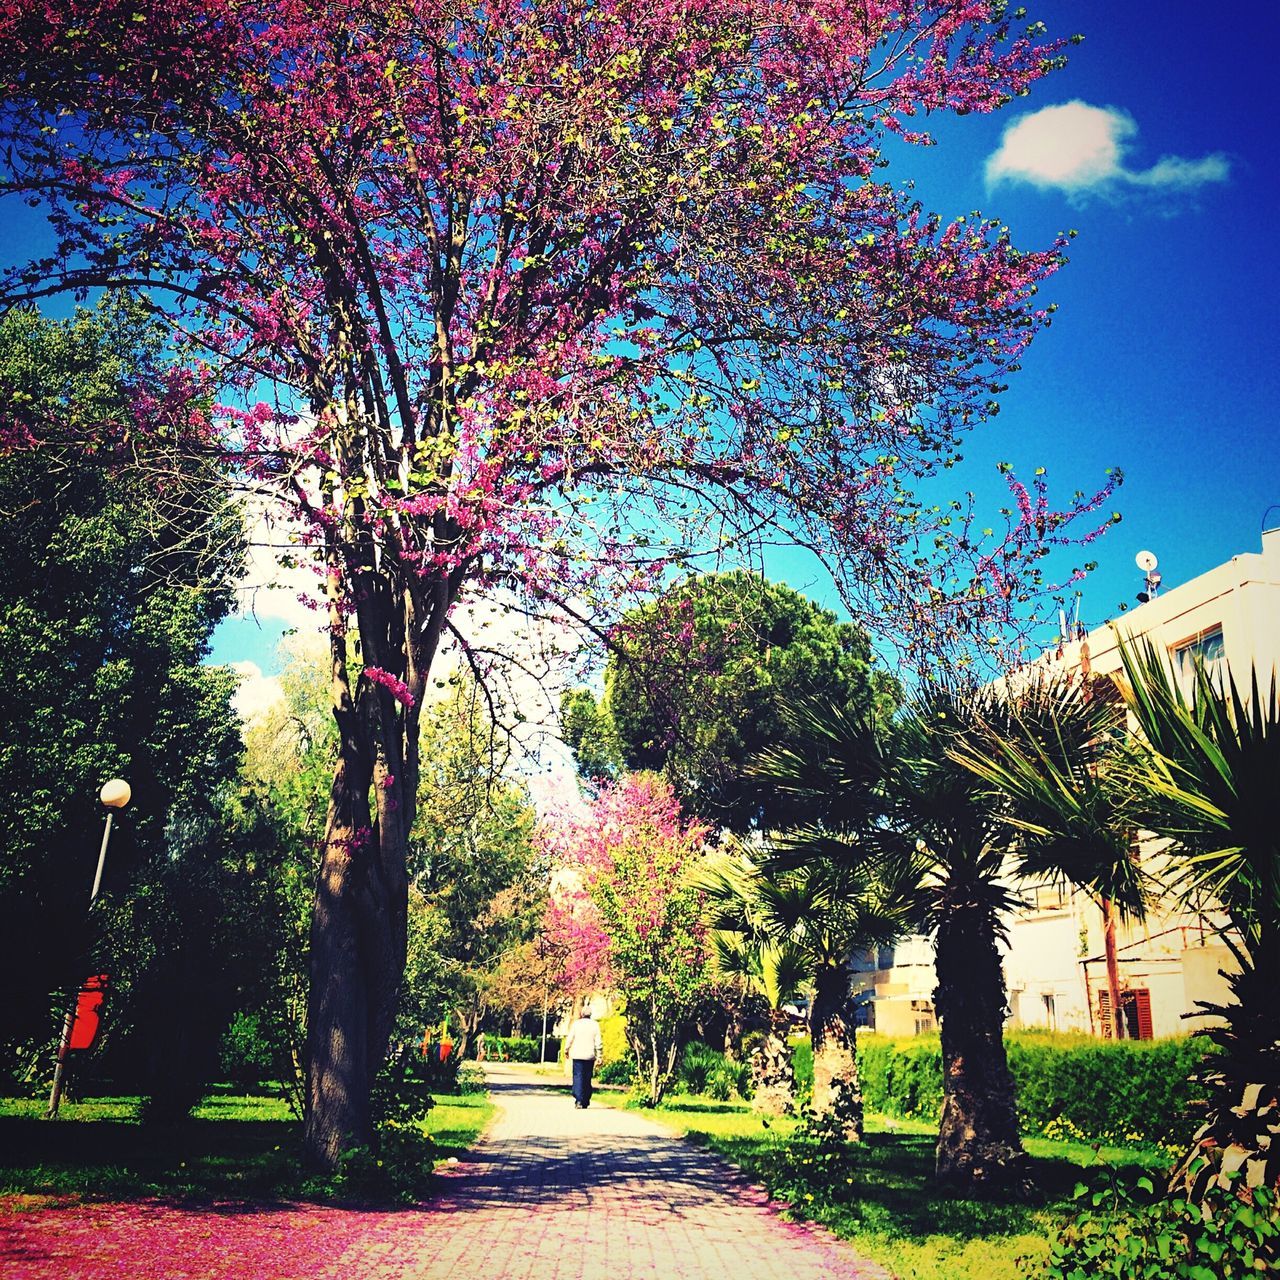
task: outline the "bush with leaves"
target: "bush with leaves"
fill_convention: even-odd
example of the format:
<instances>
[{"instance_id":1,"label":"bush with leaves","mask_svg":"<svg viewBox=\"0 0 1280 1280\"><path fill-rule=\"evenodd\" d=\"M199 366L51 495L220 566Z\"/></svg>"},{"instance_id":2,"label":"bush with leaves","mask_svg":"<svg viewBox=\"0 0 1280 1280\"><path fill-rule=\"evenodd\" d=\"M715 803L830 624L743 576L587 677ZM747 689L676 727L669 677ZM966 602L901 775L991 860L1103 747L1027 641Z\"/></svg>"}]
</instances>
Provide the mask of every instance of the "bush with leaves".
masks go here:
<instances>
[{"instance_id":1,"label":"bush with leaves","mask_svg":"<svg viewBox=\"0 0 1280 1280\"><path fill-rule=\"evenodd\" d=\"M207 409L194 376L174 363L145 303L119 294L61 321L46 320L33 309L9 308L0 320L0 665L0 850L0 965L7 979L0 1006L0 1071L26 1075L39 1054L48 1066L67 997L90 972L112 972L111 1022L134 1000L122 970L139 973L151 939L136 934L122 957L101 938L105 915L145 891L139 881L167 875L173 825L205 810L235 772L239 724L230 706L234 677L206 664L210 634L229 607L242 559L242 513L223 488L224 468L205 450L189 448L162 433L129 432L125 424L160 428L165 411L199 414ZM133 800L116 821L97 908L87 911L103 823L98 788L112 775L128 779ZM8 430L18 412L26 421L18 448ZM157 1040L166 1033L163 1019L150 1030Z\"/></svg>"},{"instance_id":2,"label":"bush with leaves","mask_svg":"<svg viewBox=\"0 0 1280 1280\"><path fill-rule=\"evenodd\" d=\"M1026 1274L1040 1280L1241 1280L1273 1272L1280 1261L1280 1205L1274 1192L1261 1186L1247 1191L1211 1184L1200 1202L1195 1205L1182 1196L1157 1197L1152 1181L1145 1176L1128 1185L1109 1169L1095 1186L1078 1185L1074 1194L1080 1209L1052 1244L1048 1260Z\"/></svg>"},{"instance_id":3,"label":"bush with leaves","mask_svg":"<svg viewBox=\"0 0 1280 1280\"><path fill-rule=\"evenodd\" d=\"M628 1038L647 1083L646 1104L656 1107L673 1081L680 1051L690 1037L692 1019L709 987L707 949L699 894L689 881L689 871L704 854L705 827L685 820L672 787L655 774L634 774L601 789L588 811L551 815L543 821L542 843L560 870L562 888L549 916L548 931L574 966L563 974L565 984L585 992L598 987L605 973L624 996ZM592 959L592 980L586 979L583 958Z\"/></svg>"},{"instance_id":4,"label":"bush with leaves","mask_svg":"<svg viewBox=\"0 0 1280 1280\"><path fill-rule=\"evenodd\" d=\"M423 1124L434 1103L431 1092L439 1086L434 1066L441 1065L404 1053L387 1062L377 1078L371 1099L374 1110L374 1143L370 1146L356 1146L343 1154L334 1172L307 1185L307 1193L364 1201L394 1200L406 1204L425 1198L430 1189L437 1149ZM457 1066L453 1068L451 1092L456 1088Z\"/></svg>"},{"instance_id":5,"label":"bush with leaves","mask_svg":"<svg viewBox=\"0 0 1280 1280\"><path fill-rule=\"evenodd\" d=\"M1007 1036L1008 1063L1018 1089L1020 1130L1025 1134L1109 1142L1185 1143L1193 1127L1194 1104L1203 1092L1189 1079L1210 1048L1201 1037L1112 1042L1076 1034L1017 1031ZM866 1034L859 1041L859 1070L867 1109L900 1118L937 1121L942 1105L942 1058L937 1035L897 1038Z\"/></svg>"},{"instance_id":6,"label":"bush with leaves","mask_svg":"<svg viewBox=\"0 0 1280 1280\"><path fill-rule=\"evenodd\" d=\"M485 1034L481 1037L486 1057L497 1060L524 1063L538 1063L543 1053L543 1042L541 1037L523 1036L502 1036ZM559 1058L561 1041L558 1037L548 1036L545 1045L545 1062L555 1062Z\"/></svg>"},{"instance_id":7,"label":"bush with leaves","mask_svg":"<svg viewBox=\"0 0 1280 1280\"><path fill-rule=\"evenodd\" d=\"M637 1079L636 1065L633 1057L628 1056L605 1062L594 1073L594 1081L600 1084L623 1085L633 1085Z\"/></svg>"}]
</instances>

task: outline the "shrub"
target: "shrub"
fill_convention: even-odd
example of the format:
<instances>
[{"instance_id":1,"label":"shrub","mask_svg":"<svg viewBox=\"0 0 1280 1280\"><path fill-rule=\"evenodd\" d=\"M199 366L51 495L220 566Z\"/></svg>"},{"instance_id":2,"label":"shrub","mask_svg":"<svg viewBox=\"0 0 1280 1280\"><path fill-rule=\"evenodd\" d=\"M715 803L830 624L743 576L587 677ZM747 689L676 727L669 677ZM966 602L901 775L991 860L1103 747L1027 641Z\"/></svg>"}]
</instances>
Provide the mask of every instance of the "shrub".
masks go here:
<instances>
[{"instance_id":1,"label":"shrub","mask_svg":"<svg viewBox=\"0 0 1280 1280\"><path fill-rule=\"evenodd\" d=\"M1145 1041L1110 1042L1087 1037L1021 1033L1009 1039L1010 1066L1019 1090L1019 1106L1024 1132L1041 1133L1059 1127L1095 1140L1119 1142L1142 1141L1180 1146L1189 1142L1196 1125L1191 1106L1202 1091L1190 1080L1208 1050L1208 1042L1198 1037Z\"/></svg>"},{"instance_id":2,"label":"shrub","mask_svg":"<svg viewBox=\"0 0 1280 1280\"><path fill-rule=\"evenodd\" d=\"M275 1076L275 1053L271 1037L263 1026L263 1016L256 1012L237 1012L222 1035L219 1050L219 1073L222 1080L244 1087L257 1085Z\"/></svg>"},{"instance_id":3,"label":"shrub","mask_svg":"<svg viewBox=\"0 0 1280 1280\"><path fill-rule=\"evenodd\" d=\"M1199 1038L1112 1042L1081 1035L1017 1032L1006 1036L1009 1065L1017 1086L1021 1125L1026 1134L1120 1143L1138 1141L1179 1146L1189 1140L1195 1122L1190 1112L1198 1091L1189 1078L1209 1047ZM897 1039L864 1033L858 1037L860 1080L866 1109L890 1115L934 1121L940 1114L942 1091L941 1051L937 1035Z\"/></svg>"},{"instance_id":4,"label":"shrub","mask_svg":"<svg viewBox=\"0 0 1280 1280\"><path fill-rule=\"evenodd\" d=\"M813 1061L812 1046L809 1037L805 1036L794 1041L793 1056L792 1060L798 1098L810 1096L812 1092L813 1078Z\"/></svg>"},{"instance_id":5,"label":"shrub","mask_svg":"<svg viewBox=\"0 0 1280 1280\"><path fill-rule=\"evenodd\" d=\"M1245 1199L1232 1188L1212 1184L1201 1207L1180 1198L1159 1198L1150 1179L1143 1177L1128 1186L1109 1172L1098 1187L1077 1186L1075 1196L1081 1207L1051 1245L1050 1257L1029 1274L1049 1280L1133 1280L1138 1277L1155 1277L1159 1280L1239 1280L1270 1272L1280 1261L1280 1209L1274 1189L1254 1188Z\"/></svg>"},{"instance_id":6,"label":"shrub","mask_svg":"<svg viewBox=\"0 0 1280 1280\"><path fill-rule=\"evenodd\" d=\"M635 1082L636 1074L634 1059L627 1056L611 1061L606 1060L597 1070L593 1076L596 1081L603 1084L613 1084L630 1085Z\"/></svg>"},{"instance_id":7,"label":"shrub","mask_svg":"<svg viewBox=\"0 0 1280 1280\"><path fill-rule=\"evenodd\" d=\"M710 1073L707 1081L706 1092L712 1098L718 1101L728 1101L734 1098L750 1099L754 1091L749 1062L731 1062L726 1059Z\"/></svg>"},{"instance_id":8,"label":"shrub","mask_svg":"<svg viewBox=\"0 0 1280 1280\"><path fill-rule=\"evenodd\" d=\"M695 1040L685 1046L677 1073L677 1087L681 1092L708 1096L719 1101L727 1101L736 1097L749 1098L751 1092L750 1067L748 1063L728 1061L723 1053Z\"/></svg>"},{"instance_id":9,"label":"shrub","mask_svg":"<svg viewBox=\"0 0 1280 1280\"><path fill-rule=\"evenodd\" d=\"M613 1014L599 1019L603 1048L603 1060L606 1065L625 1060L633 1063L634 1055L627 1036L627 1020L623 1014Z\"/></svg>"},{"instance_id":10,"label":"shrub","mask_svg":"<svg viewBox=\"0 0 1280 1280\"><path fill-rule=\"evenodd\" d=\"M940 1042L936 1036L924 1036L895 1040L864 1033L858 1036L859 1078L865 1109L895 1116L936 1121L940 1116L942 1092L942 1072Z\"/></svg>"},{"instance_id":11,"label":"shrub","mask_svg":"<svg viewBox=\"0 0 1280 1280\"><path fill-rule=\"evenodd\" d=\"M542 1046L542 1037L527 1037L523 1036L505 1037L487 1034L483 1036L486 1056L495 1060L525 1063L538 1063ZM552 1062L559 1058L560 1050L560 1039L548 1036L546 1043L546 1060Z\"/></svg>"},{"instance_id":12,"label":"shrub","mask_svg":"<svg viewBox=\"0 0 1280 1280\"><path fill-rule=\"evenodd\" d=\"M488 1092L483 1071L478 1065L472 1062L467 1062L459 1065L456 1075L455 1092L460 1095L473 1095Z\"/></svg>"},{"instance_id":13,"label":"shrub","mask_svg":"<svg viewBox=\"0 0 1280 1280\"><path fill-rule=\"evenodd\" d=\"M676 1076L677 1088L682 1092L693 1094L705 1094L711 1074L725 1065L724 1055L700 1041L694 1040L687 1044L682 1053Z\"/></svg>"}]
</instances>

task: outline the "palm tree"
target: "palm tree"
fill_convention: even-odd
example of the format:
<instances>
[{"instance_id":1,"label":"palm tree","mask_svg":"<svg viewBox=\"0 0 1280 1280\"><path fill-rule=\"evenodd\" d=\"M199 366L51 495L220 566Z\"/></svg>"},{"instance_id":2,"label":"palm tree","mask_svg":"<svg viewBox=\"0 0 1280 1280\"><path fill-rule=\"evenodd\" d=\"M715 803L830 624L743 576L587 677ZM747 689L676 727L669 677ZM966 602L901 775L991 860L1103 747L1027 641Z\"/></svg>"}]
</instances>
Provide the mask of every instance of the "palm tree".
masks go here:
<instances>
[{"instance_id":1,"label":"palm tree","mask_svg":"<svg viewBox=\"0 0 1280 1280\"><path fill-rule=\"evenodd\" d=\"M1210 1060L1203 1079L1209 1093L1209 1118L1174 1176L1173 1187L1196 1198L1238 1169L1246 1187L1280 1185L1280 1021L1275 1014L1280 981L1280 827L1276 814L1276 789L1280 776L1280 709L1274 672L1265 694L1254 672L1246 694L1231 676L1221 683L1197 664L1191 694L1185 693L1154 646L1145 641L1138 646L1120 645L1126 685L1121 688L1139 735L1116 781L1135 793L1142 827L1169 841L1169 887L1190 904L1214 901L1230 922L1222 937L1240 967L1227 977L1231 999L1225 1004L1200 1006L1222 1021L1207 1033L1222 1051Z\"/></svg>"},{"instance_id":2,"label":"palm tree","mask_svg":"<svg viewBox=\"0 0 1280 1280\"><path fill-rule=\"evenodd\" d=\"M713 963L720 974L745 993L762 996L768 1015L763 1041L752 1057L753 1109L772 1116L791 1112L795 1095L794 1069L786 1035L791 1020L783 1006L803 997L807 975L804 953L788 939L778 940L770 936L756 901L759 872L744 854L723 851L704 864L696 883L706 896Z\"/></svg>"},{"instance_id":3,"label":"palm tree","mask_svg":"<svg viewBox=\"0 0 1280 1280\"><path fill-rule=\"evenodd\" d=\"M917 871L909 852L885 849L871 838L879 809L878 786L884 769L879 727L873 718L806 702L789 709L790 746L765 751L753 765L752 774L802 802L811 819L805 825L766 837L760 870L753 887L755 909L769 938L795 947L805 960L811 983L809 1022L813 1053L813 1109L819 1116L834 1115L852 1139L862 1138L861 1096L857 1076L855 1020L851 1015L848 961L853 953L891 942L908 928Z\"/></svg>"},{"instance_id":4,"label":"palm tree","mask_svg":"<svg viewBox=\"0 0 1280 1280\"><path fill-rule=\"evenodd\" d=\"M1092 680L1041 677L1025 681L1002 709L1000 726L987 725L982 742L951 747L951 757L999 792L1009 805L1008 820L1019 831L1012 866L1020 877L1064 881L1085 892L1102 911L1110 1012L1115 1039L1124 1037L1115 938L1116 919L1143 919L1146 905L1146 878L1132 850L1136 819L1130 791L1115 786L1109 770L1115 765L1124 728L1124 709L1112 682L1104 678Z\"/></svg>"},{"instance_id":5,"label":"palm tree","mask_svg":"<svg viewBox=\"0 0 1280 1280\"><path fill-rule=\"evenodd\" d=\"M1005 866L1016 836L1001 798L954 758L957 751L981 746L1009 718L1008 700L991 691L936 688L920 695L899 719L883 786L886 819L885 842L901 841L913 848L919 867L916 908L925 930L933 936L937 984L934 996L943 1059L943 1098L935 1165L938 1182L967 1194L1022 1194L1030 1188L1029 1164L1018 1133L1015 1089L1003 1039L1007 995L999 948L1006 918L1015 902Z\"/></svg>"}]
</instances>

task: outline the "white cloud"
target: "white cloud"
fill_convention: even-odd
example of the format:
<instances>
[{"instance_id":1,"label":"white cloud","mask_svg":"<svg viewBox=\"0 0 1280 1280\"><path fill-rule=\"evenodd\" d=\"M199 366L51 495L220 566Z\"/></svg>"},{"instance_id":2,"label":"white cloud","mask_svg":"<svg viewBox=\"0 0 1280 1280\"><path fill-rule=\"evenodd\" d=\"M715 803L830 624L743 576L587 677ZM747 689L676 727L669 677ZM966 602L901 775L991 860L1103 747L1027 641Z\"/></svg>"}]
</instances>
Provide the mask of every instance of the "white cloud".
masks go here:
<instances>
[{"instance_id":1,"label":"white cloud","mask_svg":"<svg viewBox=\"0 0 1280 1280\"><path fill-rule=\"evenodd\" d=\"M239 687L233 699L233 706L243 721L248 722L285 699L279 678L265 676L259 666L253 662L243 661L231 663L231 667L240 677Z\"/></svg>"},{"instance_id":2,"label":"white cloud","mask_svg":"<svg viewBox=\"0 0 1280 1280\"><path fill-rule=\"evenodd\" d=\"M999 149L987 160L986 177L991 186L1003 181L1022 181L1043 189L1056 188L1077 196L1126 187L1186 192L1209 183L1225 182L1230 176L1230 161L1220 152L1196 159L1165 155L1148 169L1130 168L1125 156L1138 135L1138 125L1129 114L1116 108L1092 106L1078 99L1021 117L1006 128Z\"/></svg>"},{"instance_id":3,"label":"white cloud","mask_svg":"<svg viewBox=\"0 0 1280 1280\"><path fill-rule=\"evenodd\" d=\"M312 566L311 553L297 544L298 526L271 508L266 502L251 504L249 512L249 547L245 572L237 586L237 612L264 620L271 620L304 633L314 632L327 621L324 611L308 607L301 597L314 601L320 600L322 580ZM290 564L281 564L282 554L290 559Z\"/></svg>"},{"instance_id":4,"label":"white cloud","mask_svg":"<svg viewBox=\"0 0 1280 1280\"><path fill-rule=\"evenodd\" d=\"M1170 188L1190 189L1209 183L1226 182L1230 175L1230 166L1228 158L1218 152L1197 160L1191 160L1175 156L1163 157L1150 169L1140 173L1131 173L1127 175L1128 180L1136 184Z\"/></svg>"}]
</instances>

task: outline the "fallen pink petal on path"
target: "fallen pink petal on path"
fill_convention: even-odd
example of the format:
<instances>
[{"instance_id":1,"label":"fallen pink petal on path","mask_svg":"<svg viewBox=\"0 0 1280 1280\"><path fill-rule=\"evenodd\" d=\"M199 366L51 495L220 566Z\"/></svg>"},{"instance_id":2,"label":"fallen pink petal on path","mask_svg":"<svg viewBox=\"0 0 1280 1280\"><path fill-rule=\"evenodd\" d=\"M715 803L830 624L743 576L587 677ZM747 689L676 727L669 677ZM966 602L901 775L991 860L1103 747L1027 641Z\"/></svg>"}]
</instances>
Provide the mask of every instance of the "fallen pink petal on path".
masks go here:
<instances>
[{"instance_id":1,"label":"fallen pink petal on path","mask_svg":"<svg viewBox=\"0 0 1280 1280\"><path fill-rule=\"evenodd\" d=\"M297 1205L226 1204L192 1208L156 1201L25 1209L0 1216L0 1270L8 1280L323 1280L449 1280L458 1274L481 1274L510 1280L887 1280L886 1273L820 1228L783 1221L777 1206L722 1161L632 1112L599 1107L577 1112L566 1094L548 1092L531 1072L510 1064L485 1064L500 1115L472 1155L443 1178L439 1198L423 1208L400 1211Z\"/></svg>"}]
</instances>

